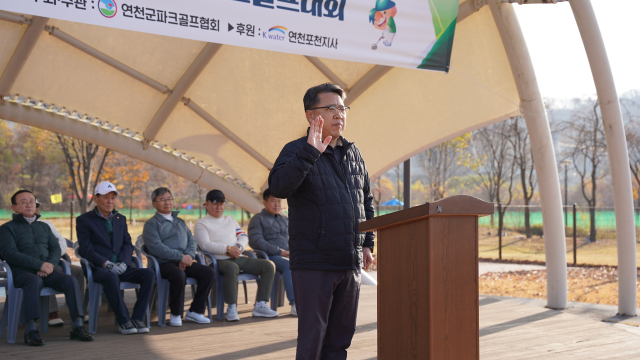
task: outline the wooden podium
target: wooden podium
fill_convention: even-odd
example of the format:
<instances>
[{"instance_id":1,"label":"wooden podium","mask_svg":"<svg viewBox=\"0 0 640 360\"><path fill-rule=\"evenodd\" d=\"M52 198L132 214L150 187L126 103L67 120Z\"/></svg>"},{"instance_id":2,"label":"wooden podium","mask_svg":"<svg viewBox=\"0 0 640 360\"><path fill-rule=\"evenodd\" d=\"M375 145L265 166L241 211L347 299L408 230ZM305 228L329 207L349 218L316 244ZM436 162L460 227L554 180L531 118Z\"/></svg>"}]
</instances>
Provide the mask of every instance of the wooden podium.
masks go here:
<instances>
[{"instance_id":1,"label":"wooden podium","mask_svg":"<svg viewBox=\"0 0 640 360\"><path fill-rule=\"evenodd\" d=\"M494 214L494 205L471 196L459 195L375 218L359 224L359 231L377 231L378 277L378 359L457 359L462 360L479 359L478 226L478 217Z\"/></svg>"}]
</instances>

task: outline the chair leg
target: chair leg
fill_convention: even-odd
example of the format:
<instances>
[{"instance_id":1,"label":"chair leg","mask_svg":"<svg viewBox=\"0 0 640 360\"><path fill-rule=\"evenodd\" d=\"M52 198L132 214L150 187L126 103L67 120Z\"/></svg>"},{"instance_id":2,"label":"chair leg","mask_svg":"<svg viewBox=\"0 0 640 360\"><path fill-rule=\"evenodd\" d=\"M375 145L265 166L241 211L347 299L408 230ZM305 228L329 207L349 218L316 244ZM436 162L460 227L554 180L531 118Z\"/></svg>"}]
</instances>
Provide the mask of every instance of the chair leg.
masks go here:
<instances>
[{"instance_id":1,"label":"chair leg","mask_svg":"<svg viewBox=\"0 0 640 360\"><path fill-rule=\"evenodd\" d=\"M22 298L22 289L16 289L12 292L13 294L9 297L8 312L8 316L7 323L8 327L7 332L7 343L15 343L16 341L18 324L21 310ZM5 302L5 304L5 310L7 307Z\"/></svg>"},{"instance_id":2,"label":"chair leg","mask_svg":"<svg viewBox=\"0 0 640 360\"><path fill-rule=\"evenodd\" d=\"M249 304L248 300L247 289L246 281L243 281L244 292L245 296L245 304Z\"/></svg>"},{"instance_id":3,"label":"chair leg","mask_svg":"<svg viewBox=\"0 0 640 360\"><path fill-rule=\"evenodd\" d=\"M48 332L48 328L49 306L49 296L41 296L39 300L40 302L40 332L44 333Z\"/></svg>"},{"instance_id":4,"label":"chair leg","mask_svg":"<svg viewBox=\"0 0 640 360\"><path fill-rule=\"evenodd\" d=\"M166 317L168 301L169 291L169 285L168 281L163 279L159 285L158 283L158 298L157 302L158 306L158 326L166 326Z\"/></svg>"},{"instance_id":5,"label":"chair leg","mask_svg":"<svg viewBox=\"0 0 640 360\"><path fill-rule=\"evenodd\" d=\"M4 336L4 332L6 328L8 319L9 301L9 297L7 296L6 295L5 300L2 316L0 323L0 337Z\"/></svg>"},{"instance_id":6,"label":"chair leg","mask_svg":"<svg viewBox=\"0 0 640 360\"><path fill-rule=\"evenodd\" d=\"M272 290L270 295L271 299L271 309L275 311L277 311L278 303L278 296L280 280L281 276L279 272L276 272L274 276L274 282L273 280Z\"/></svg>"},{"instance_id":7,"label":"chair leg","mask_svg":"<svg viewBox=\"0 0 640 360\"><path fill-rule=\"evenodd\" d=\"M154 288L153 293L152 293L150 301L151 301L150 307L152 312L157 311L154 309L156 309L158 294L158 288L156 283L154 286Z\"/></svg>"},{"instance_id":8,"label":"chair leg","mask_svg":"<svg viewBox=\"0 0 640 360\"><path fill-rule=\"evenodd\" d=\"M224 295L222 281L222 276L216 276L216 289L217 287L216 296L217 313L216 316L217 320L218 320L222 321L224 317L224 308L225 310Z\"/></svg>"},{"instance_id":9,"label":"chair leg","mask_svg":"<svg viewBox=\"0 0 640 360\"><path fill-rule=\"evenodd\" d=\"M278 306L284 306L285 292L283 281L283 279L281 276L278 287L279 290L278 295Z\"/></svg>"},{"instance_id":10,"label":"chair leg","mask_svg":"<svg viewBox=\"0 0 640 360\"><path fill-rule=\"evenodd\" d=\"M100 299L102 295L102 285L98 283L93 282L89 284L90 289L89 292L89 328L88 332L93 334L97 333L97 323L100 303Z\"/></svg>"}]
</instances>

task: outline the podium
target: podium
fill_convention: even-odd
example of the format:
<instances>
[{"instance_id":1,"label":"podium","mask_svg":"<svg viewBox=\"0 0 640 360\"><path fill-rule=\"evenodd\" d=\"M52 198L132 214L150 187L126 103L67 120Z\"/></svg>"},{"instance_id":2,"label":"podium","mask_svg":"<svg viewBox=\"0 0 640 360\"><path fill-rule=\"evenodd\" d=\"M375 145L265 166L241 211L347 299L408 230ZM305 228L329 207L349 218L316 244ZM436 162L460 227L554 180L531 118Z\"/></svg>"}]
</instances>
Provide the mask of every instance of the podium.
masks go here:
<instances>
[{"instance_id":1,"label":"podium","mask_svg":"<svg viewBox=\"0 0 640 360\"><path fill-rule=\"evenodd\" d=\"M494 205L471 196L459 195L374 218L359 224L359 231L377 231L378 291L378 359L435 359L462 360L479 359L478 226L478 217L494 214Z\"/></svg>"}]
</instances>

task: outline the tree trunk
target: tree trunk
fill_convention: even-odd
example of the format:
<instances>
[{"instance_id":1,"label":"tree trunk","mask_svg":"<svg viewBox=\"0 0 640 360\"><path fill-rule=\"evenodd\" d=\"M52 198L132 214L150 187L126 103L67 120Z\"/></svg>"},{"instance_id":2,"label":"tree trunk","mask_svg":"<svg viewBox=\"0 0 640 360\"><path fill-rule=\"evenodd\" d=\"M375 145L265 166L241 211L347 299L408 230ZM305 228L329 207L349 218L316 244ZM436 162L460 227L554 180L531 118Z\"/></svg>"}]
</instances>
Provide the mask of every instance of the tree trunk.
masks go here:
<instances>
[{"instance_id":1,"label":"tree trunk","mask_svg":"<svg viewBox=\"0 0 640 360\"><path fill-rule=\"evenodd\" d=\"M589 212L590 214L590 232L589 236L590 242L596 242L596 219L595 212L596 210L594 206L590 206Z\"/></svg>"},{"instance_id":2,"label":"tree trunk","mask_svg":"<svg viewBox=\"0 0 640 360\"><path fill-rule=\"evenodd\" d=\"M532 236L532 232L530 222L530 211L529 207L525 207L524 213L525 233L527 239L531 238Z\"/></svg>"}]
</instances>

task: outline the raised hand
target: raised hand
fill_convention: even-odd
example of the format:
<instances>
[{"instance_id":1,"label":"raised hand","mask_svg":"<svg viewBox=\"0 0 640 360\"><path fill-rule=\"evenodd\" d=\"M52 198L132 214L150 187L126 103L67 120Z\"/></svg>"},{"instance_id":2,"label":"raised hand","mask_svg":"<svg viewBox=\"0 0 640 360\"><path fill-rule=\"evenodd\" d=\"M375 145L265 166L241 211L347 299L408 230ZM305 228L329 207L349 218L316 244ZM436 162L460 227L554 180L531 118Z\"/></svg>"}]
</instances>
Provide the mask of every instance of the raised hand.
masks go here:
<instances>
[{"instance_id":1,"label":"raised hand","mask_svg":"<svg viewBox=\"0 0 640 360\"><path fill-rule=\"evenodd\" d=\"M321 116L317 116L310 124L310 129L307 142L312 146L322 153L326 149L330 142L333 137L329 136L323 141L322 138L322 131L324 120Z\"/></svg>"}]
</instances>

